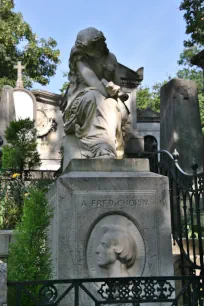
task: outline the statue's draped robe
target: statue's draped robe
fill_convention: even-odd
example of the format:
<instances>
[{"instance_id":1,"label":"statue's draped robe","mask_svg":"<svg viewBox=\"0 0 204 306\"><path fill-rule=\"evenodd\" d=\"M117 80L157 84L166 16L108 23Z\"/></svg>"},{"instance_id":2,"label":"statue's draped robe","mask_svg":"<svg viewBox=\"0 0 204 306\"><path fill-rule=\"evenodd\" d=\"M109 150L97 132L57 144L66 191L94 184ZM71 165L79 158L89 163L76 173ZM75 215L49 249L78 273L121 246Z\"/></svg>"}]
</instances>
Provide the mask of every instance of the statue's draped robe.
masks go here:
<instances>
[{"instance_id":1,"label":"statue's draped robe","mask_svg":"<svg viewBox=\"0 0 204 306\"><path fill-rule=\"evenodd\" d=\"M108 81L114 81L114 75L117 62L115 57L113 54L109 53L103 62L98 59L94 61L93 59L77 55L78 56L71 56L71 60L70 85L68 93L68 100L64 115L65 125L65 131L67 135L64 146L66 159L64 163L64 169L71 158L97 158L102 157L122 158L124 153L123 130L128 121L128 113L123 104L119 99L105 98L96 88L87 86L80 74L77 70L76 65L77 60L86 61L91 69L95 72L99 80L104 78ZM72 149L74 145L76 149ZM66 158L68 154L70 158Z\"/></svg>"},{"instance_id":2,"label":"statue's draped robe","mask_svg":"<svg viewBox=\"0 0 204 306\"><path fill-rule=\"evenodd\" d=\"M100 92L93 88L87 88L82 91L72 103L68 109L66 115L68 119L65 125L65 129L67 134L75 133L75 135L80 143L82 156L86 158L103 157L101 156L119 157L119 158L123 156L123 146L122 123L123 120L121 110L124 107L121 101L109 98L105 98Z\"/></svg>"}]
</instances>

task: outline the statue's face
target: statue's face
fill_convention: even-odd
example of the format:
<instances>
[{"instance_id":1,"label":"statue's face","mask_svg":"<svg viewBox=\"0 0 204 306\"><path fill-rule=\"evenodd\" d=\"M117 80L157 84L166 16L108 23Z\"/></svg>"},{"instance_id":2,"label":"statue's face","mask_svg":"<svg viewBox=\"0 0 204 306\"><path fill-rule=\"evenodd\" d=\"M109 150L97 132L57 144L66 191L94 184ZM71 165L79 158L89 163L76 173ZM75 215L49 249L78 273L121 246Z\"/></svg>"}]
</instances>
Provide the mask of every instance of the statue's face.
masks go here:
<instances>
[{"instance_id":1,"label":"statue's face","mask_svg":"<svg viewBox=\"0 0 204 306\"><path fill-rule=\"evenodd\" d=\"M107 267L108 265L113 264L116 260L116 254L114 251L113 246L110 241L110 239L108 236L108 234L105 234L101 240L101 242L99 246L98 246L96 251L97 257L97 262L100 267Z\"/></svg>"},{"instance_id":2,"label":"statue's face","mask_svg":"<svg viewBox=\"0 0 204 306\"><path fill-rule=\"evenodd\" d=\"M100 40L94 41L93 41L87 46L86 53L88 56L95 57L99 57L103 54L104 50L104 42L101 38Z\"/></svg>"}]
</instances>

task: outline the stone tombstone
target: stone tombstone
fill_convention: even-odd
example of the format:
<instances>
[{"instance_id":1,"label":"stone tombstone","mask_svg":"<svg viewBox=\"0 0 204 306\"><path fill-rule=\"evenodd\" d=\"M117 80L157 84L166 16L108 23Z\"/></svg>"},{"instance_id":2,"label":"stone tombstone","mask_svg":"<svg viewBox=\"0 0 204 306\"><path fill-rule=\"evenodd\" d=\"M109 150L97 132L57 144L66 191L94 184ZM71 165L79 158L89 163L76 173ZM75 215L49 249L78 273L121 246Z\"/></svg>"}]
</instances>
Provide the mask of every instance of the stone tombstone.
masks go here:
<instances>
[{"instance_id":1,"label":"stone tombstone","mask_svg":"<svg viewBox=\"0 0 204 306\"><path fill-rule=\"evenodd\" d=\"M142 159L80 159L72 160L66 170L50 189L48 193L48 199L55 212L50 229L50 238L54 271L54 278L60 279L75 278L105 277L150 276L169 276L173 275L171 239L170 212L168 178L154 173L149 172L148 160ZM73 305L73 294L63 301L61 305ZM86 295L81 295L84 305L90 305L90 301ZM98 286L92 288L97 295Z\"/></svg>"},{"instance_id":2,"label":"stone tombstone","mask_svg":"<svg viewBox=\"0 0 204 306\"><path fill-rule=\"evenodd\" d=\"M9 126L10 122L10 121L15 120L16 116L15 113L15 109L13 95L13 88L10 86L3 86L0 97L0 135L3 139L4 140L4 144L6 144L5 138L4 135L6 128Z\"/></svg>"},{"instance_id":3,"label":"stone tombstone","mask_svg":"<svg viewBox=\"0 0 204 306\"><path fill-rule=\"evenodd\" d=\"M197 171L202 172L204 160L203 151L203 139L199 109L197 87L196 83L194 81L182 79L173 79L166 84L162 86L160 95L161 99L160 114L161 121L160 122L160 148L167 150L172 153L176 149L179 153L180 156L179 163L182 169L187 172L192 172L191 166L194 157L200 168Z\"/></svg>"},{"instance_id":4,"label":"stone tombstone","mask_svg":"<svg viewBox=\"0 0 204 306\"><path fill-rule=\"evenodd\" d=\"M14 88L13 91L14 102L15 108L15 114L16 120L19 119L23 119L28 118L31 120L35 120L36 118L36 100L34 96L30 91L23 88Z\"/></svg>"},{"instance_id":5,"label":"stone tombstone","mask_svg":"<svg viewBox=\"0 0 204 306\"><path fill-rule=\"evenodd\" d=\"M0 259L0 306L2 306L6 305L7 299L7 264L3 262Z\"/></svg>"},{"instance_id":6,"label":"stone tombstone","mask_svg":"<svg viewBox=\"0 0 204 306\"><path fill-rule=\"evenodd\" d=\"M60 166L61 158L60 151L63 145L64 133L62 113L61 114L60 105L61 95L54 94L46 91L38 90L33 90L32 93L36 99L36 121L38 149L41 159L41 164L40 168L43 170L58 170Z\"/></svg>"}]
</instances>

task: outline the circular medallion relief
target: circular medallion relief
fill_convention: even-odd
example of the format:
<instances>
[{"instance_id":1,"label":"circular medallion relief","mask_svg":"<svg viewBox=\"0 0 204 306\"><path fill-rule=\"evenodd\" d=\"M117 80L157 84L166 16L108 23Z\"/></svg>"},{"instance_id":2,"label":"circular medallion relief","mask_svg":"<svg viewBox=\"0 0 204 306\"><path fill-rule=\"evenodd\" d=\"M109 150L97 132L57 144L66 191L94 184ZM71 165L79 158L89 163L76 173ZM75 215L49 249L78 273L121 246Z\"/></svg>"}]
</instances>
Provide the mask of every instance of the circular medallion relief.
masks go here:
<instances>
[{"instance_id":1,"label":"circular medallion relief","mask_svg":"<svg viewBox=\"0 0 204 306\"><path fill-rule=\"evenodd\" d=\"M47 115L46 114L43 110L39 109L37 109L36 124L37 132L37 136L40 137L44 136L48 134L52 127L52 121L48 119Z\"/></svg>"},{"instance_id":2,"label":"circular medallion relief","mask_svg":"<svg viewBox=\"0 0 204 306\"><path fill-rule=\"evenodd\" d=\"M144 270L146 258L145 257L145 244L141 234L136 224L127 217L123 215L113 214L104 217L97 222L91 231L87 244L86 257L90 277L119 277L138 276L142 276Z\"/></svg>"}]
</instances>

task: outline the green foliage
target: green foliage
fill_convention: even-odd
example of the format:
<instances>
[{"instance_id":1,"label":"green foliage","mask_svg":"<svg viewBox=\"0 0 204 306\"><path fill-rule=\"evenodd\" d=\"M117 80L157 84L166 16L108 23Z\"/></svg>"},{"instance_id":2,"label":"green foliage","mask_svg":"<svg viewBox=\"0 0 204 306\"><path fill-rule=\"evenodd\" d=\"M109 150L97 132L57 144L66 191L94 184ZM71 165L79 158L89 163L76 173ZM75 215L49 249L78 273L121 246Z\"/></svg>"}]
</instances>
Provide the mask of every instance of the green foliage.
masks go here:
<instances>
[{"instance_id":1,"label":"green foliage","mask_svg":"<svg viewBox=\"0 0 204 306\"><path fill-rule=\"evenodd\" d=\"M167 81L162 82L164 83L157 83L150 89L149 87L141 88L140 87L137 93L137 108L142 109L151 108L153 111L160 112L160 89Z\"/></svg>"},{"instance_id":2,"label":"green foliage","mask_svg":"<svg viewBox=\"0 0 204 306\"><path fill-rule=\"evenodd\" d=\"M188 48L184 48L183 52L180 55L178 62L179 65L188 66L192 66L191 62L191 58L195 55L201 51L201 47L199 45L195 45L192 47Z\"/></svg>"},{"instance_id":3,"label":"green foliage","mask_svg":"<svg viewBox=\"0 0 204 306\"><path fill-rule=\"evenodd\" d=\"M63 72L63 77L66 78L67 82L66 80L60 90L62 94L66 94L65 93L69 85L68 76L68 72L64 73Z\"/></svg>"},{"instance_id":4,"label":"green foliage","mask_svg":"<svg viewBox=\"0 0 204 306\"><path fill-rule=\"evenodd\" d=\"M138 89L137 94L137 99L136 97L137 104L137 108L142 109L147 109L145 108L149 107L151 99L151 94L150 89L149 87L145 87L143 88L142 86Z\"/></svg>"},{"instance_id":5,"label":"green foliage","mask_svg":"<svg viewBox=\"0 0 204 306\"><path fill-rule=\"evenodd\" d=\"M8 269L8 279L11 281L39 280L50 279L52 271L51 257L48 245L48 228L52 216L52 212L49 207L44 191L36 188L35 186L29 189L29 194L24 198L24 202L22 222L19 224L14 232L14 241L11 245L9 250ZM28 300L26 296L23 296L21 303L22 306L33 305ZM8 295L11 300L13 296L13 293L11 289ZM39 288L34 287L32 290L36 294Z\"/></svg>"},{"instance_id":6,"label":"green foliage","mask_svg":"<svg viewBox=\"0 0 204 306\"><path fill-rule=\"evenodd\" d=\"M203 94L199 94L198 97L199 101L200 115L201 118L202 132L204 136L204 96Z\"/></svg>"},{"instance_id":7,"label":"green foliage","mask_svg":"<svg viewBox=\"0 0 204 306\"><path fill-rule=\"evenodd\" d=\"M0 191L1 200L0 213L0 230L13 230L18 222L21 220L23 205L24 196L27 192L27 189L25 185L25 182L21 179L19 174L15 173L16 174L13 174L11 178L7 181L3 180L3 175L1 175L0 180L1 178Z\"/></svg>"},{"instance_id":8,"label":"green foliage","mask_svg":"<svg viewBox=\"0 0 204 306\"><path fill-rule=\"evenodd\" d=\"M33 82L37 82L43 85L49 84L50 79L55 73L59 59L59 52L56 48L57 43L53 38L45 39L38 39L36 34L32 32L30 25L24 21L22 14L18 12L14 12L14 5L12 0L1 0L0 11L0 66L0 89L4 85L9 85L14 86L16 81L16 71L13 66L19 61L26 65L26 69L24 72L24 81L25 87L30 88Z\"/></svg>"},{"instance_id":9,"label":"green foliage","mask_svg":"<svg viewBox=\"0 0 204 306\"><path fill-rule=\"evenodd\" d=\"M0 229L14 229L17 223L21 220L22 214L24 194L27 193L27 188L22 176L23 169L31 169L40 165L40 156L37 150L36 131L33 120L28 119L21 119L17 121L11 121L5 132L5 137L8 143L7 145L3 146L2 151L3 152L2 159L2 170L0 176L1 181L0 186L1 203L0 212ZM13 173L8 177L4 169L10 169Z\"/></svg>"},{"instance_id":10,"label":"green foliage","mask_svg":"<svg viewBox=\"0 0 204 306\"><path fill-rule=\"evenodd\" d=\"M203 0L183 0L180 5L180 10L184 10L185 11L184 16L184 18L186 22L186 34L190 34L190 39L186 41L184 41L184 46L188 47L192 47L195 44L199 44L204 45L204 7Z\"/></svg>"},{"instance_id":11,"label":"green foliage","mask_svg":"<svg viewBox=\"0 0 204 306\"><path fill-rule=\"evenodd\" d=\"M21 172L25 169L31 169L40 165L40 157L37 151L37 142L36 140L37 136L36 134L37 132L34 125L34 121L32 121L28 118L26 119L20 119L16 121L12 121L5 131L5 137L9 145L5 145L2 150L3 154L2 159L2 168L7 169L12 169L17 172Z\"/></svg>"}]
</instances>

